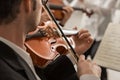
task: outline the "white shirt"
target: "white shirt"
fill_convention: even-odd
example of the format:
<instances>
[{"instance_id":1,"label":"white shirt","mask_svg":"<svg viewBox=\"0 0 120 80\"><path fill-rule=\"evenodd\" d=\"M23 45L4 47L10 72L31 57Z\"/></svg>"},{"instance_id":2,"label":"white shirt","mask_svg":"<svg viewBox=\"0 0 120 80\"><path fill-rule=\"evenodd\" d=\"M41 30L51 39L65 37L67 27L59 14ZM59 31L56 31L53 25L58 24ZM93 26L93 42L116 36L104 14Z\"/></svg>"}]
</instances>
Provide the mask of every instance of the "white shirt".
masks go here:
<instances>
[{"instance_id":1,"label":"white shirt","mask_svg":"<svg viewBox=\"0 0 120 80\"><path fill-rule=\"evenodd\" d=\"M82 75L80 78L80 80L101 80L99 78L94 76L94 75L84 74L86 75Z\"/></svg>"},{"instance_id":2,"label":"white shirt","mask_svg":"<svg viewBox=\"0 0 120 80\"><path fill-rule=\"evenodd\" d=\"M115 6L115 10L113 11L112 18L112 23L115 23L120 24L120 0L118 0Z\"/></svg>"},{"instance_id":3,"label":"white shirt","mask_svg":"<svg viewBox=\"0 0 120 80\"><path fill-rule=\"evenodd\" d=\"M108 25L111 20L111 13L114 8L117 1L118 0L85 0L85 4L88 8L92 8L96 10L97 11L93 14L95 15L93 15L89 18L85 15L82 16L81 22L81 26L89 30L93 37L98 41L100 41L101 40Z\"/></svg>"},{"instance_id":4,"label":"white shirt","mask_svg":"<svg viewBox=\"0 0 120 80\"><path fill-rule=\"evenodd\" d=\"M115 7L118 9L120 9L120 0L118 0Z\"/></svg>"},{"instance_id":5,"label":"white shirt","mask_svg":"<svg viewBox=\"0 0 120 80\"><path fill-rule=\"evenodd\" d=\"M116 9L113 14L112 17L112 23L115 23L120 24L120 9Z\"/></svg>"},{"instance_id":6,"label":"white shirt","mask_svg":"<svg viewBox=\"0 0 120 80\"><path fill-rule=\"evenodd\" d=\"M77 26L79 30L81 27L80 23L81 17L82 12L80 11L76 11L75 9L71 16L65 24L65 26L64 27L72 29L73 28L76 26ZM81 7L80 5L81 5L79 1L80 0L71 0L71 3L67 2L69 0L64 0L62 1L66 4L64 5L69 5L70 6L80 8L78 7L82 8Z\"/></svg>"}]
</instances>

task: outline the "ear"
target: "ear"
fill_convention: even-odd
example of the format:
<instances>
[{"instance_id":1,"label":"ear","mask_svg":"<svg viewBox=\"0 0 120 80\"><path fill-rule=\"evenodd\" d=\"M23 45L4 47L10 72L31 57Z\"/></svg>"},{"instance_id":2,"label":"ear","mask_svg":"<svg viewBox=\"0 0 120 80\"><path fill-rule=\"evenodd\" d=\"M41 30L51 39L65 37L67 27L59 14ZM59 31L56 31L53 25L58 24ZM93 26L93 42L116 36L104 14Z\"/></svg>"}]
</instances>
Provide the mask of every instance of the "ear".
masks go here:
<instances>
[{"instance_id":1,"label":"ear","mask_svg":"<svg viewBox=\"0 0 120 80\"><path fill-rule=\"evenodd\" d=\"M31 10L31 5L32 7L31 2L31 0L23 0L25 9L26 12L30 12Z\"/></svg>"}]
</instances>

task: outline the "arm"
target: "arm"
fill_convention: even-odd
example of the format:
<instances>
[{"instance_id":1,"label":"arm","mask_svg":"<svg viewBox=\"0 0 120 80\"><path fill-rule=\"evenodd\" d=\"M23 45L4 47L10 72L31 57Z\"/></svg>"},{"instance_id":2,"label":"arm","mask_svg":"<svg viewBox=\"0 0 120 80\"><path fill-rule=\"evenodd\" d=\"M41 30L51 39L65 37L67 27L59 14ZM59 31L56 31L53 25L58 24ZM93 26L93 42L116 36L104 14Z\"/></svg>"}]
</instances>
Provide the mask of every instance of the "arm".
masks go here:
<instances>
[{"instance_id":1,"label":"arm","mask_svg":"<svg viewBox=\"0 0 120 80\"><path fill-rule=\"evenodd\" d=\"M100 80L100 78L101 70L99 66L98 66L94 63L89 60L85 60L85 57L84 56L80 56L78 63L78 70L77 68L78 72L78 76L80 76L80 80ZM76 48L75 49L78 54L79 55L83 54L86 50L90 48L90 47L93 42L93 40L90 35L88 31L83 29L81 30L80 30L78 34L74 36L72 36L72 37L76 44ZM69 56L68 56L71 60L73 63L74 63L72 58Z\"/></svg>"}]
</instances>

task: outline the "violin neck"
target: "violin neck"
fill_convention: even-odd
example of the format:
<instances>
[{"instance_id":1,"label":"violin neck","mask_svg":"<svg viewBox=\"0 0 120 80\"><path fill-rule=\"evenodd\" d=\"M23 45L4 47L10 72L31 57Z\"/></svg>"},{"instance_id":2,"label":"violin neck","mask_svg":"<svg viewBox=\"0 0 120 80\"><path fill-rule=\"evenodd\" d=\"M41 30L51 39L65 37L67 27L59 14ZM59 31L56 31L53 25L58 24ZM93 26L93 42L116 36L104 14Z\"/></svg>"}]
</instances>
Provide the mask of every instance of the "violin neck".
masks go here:
<instances>
[{"instance_id":1,"label":"violin neck","mask_svg":"<svg viewBox=\"0 0 120 80\"><path fill-rule=\"evenodd\" d=\"M49 4L49 8L51 9L58 10L63 10L63 7L65 7L61 5ZM76 7L71 7L75 10L82 11L84 9Z\"/></svg>"},{"instance_id":2,"label":"violin neck","mask_svg":"<svg viewBox=\"0 0 120 80\"><path fill-rule=\"evenodd\" d=\"M38 38L46 37L46 33L45 35L44 32L41 30L39 30L39 31L33 34L27 34L26 36L26 40L28 40L33 38L37 38L40 37Z\"/></svg>"},{"instance_id":3,"label":"violin neck","mask_svg":"<svg viewBox=\"0 0 120 80\"><path fill-rule=\"evenodd\" d=\"M82 8L76 7L72 7L74 10L81 11L84 13L87 13L85 14L89 17L93 14L95 13L91 10L92 11L88 11ZM65 6L61 5L51 4L49 4L49 8L55 10L63 10L63 7Z\"/></svg>"}]
</instances>

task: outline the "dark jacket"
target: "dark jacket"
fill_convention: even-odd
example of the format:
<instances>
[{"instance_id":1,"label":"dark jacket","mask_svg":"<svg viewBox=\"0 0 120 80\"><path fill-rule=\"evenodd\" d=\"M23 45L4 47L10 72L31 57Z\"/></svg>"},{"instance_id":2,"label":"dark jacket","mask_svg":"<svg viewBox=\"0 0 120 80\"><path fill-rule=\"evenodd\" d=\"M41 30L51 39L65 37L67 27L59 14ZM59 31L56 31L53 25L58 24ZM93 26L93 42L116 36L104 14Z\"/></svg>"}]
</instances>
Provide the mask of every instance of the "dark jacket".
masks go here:
<instances>
[{"instance_id":1,"label":"dark jacket","mask_svg":"<svg viewBox=\"0 0 120 80\"><path fill-rule=\"evenodd\" d=\"M4 43L0 41L0 80L36 80L36 79L33 73L26 62L12 49ZM70 60L64 55L61 56L56 59L56 60L51 63L46 67L42 69L37 67L35 67L37 74L39 75L42 80L78 80L76 73L72 64Z\"/></svg>"}]
</instances>

